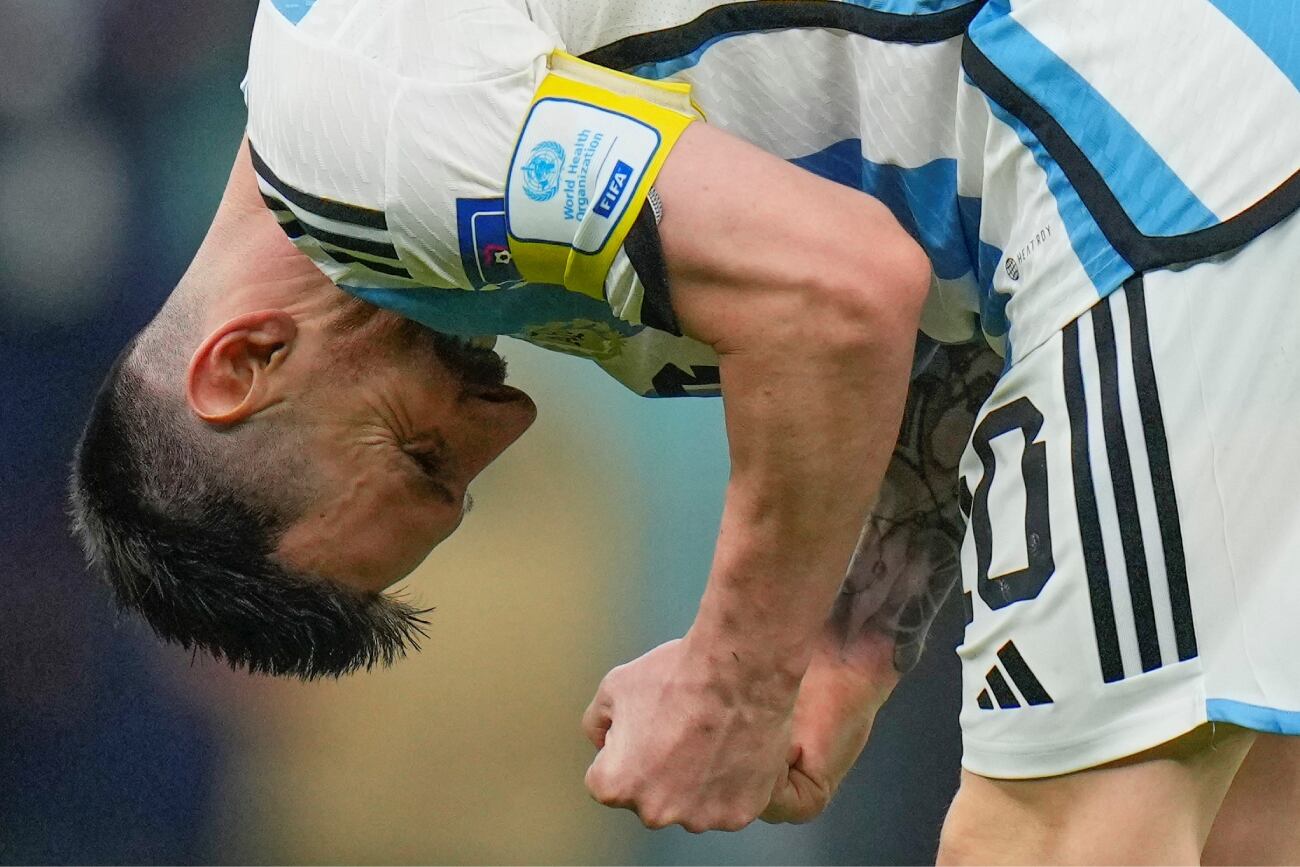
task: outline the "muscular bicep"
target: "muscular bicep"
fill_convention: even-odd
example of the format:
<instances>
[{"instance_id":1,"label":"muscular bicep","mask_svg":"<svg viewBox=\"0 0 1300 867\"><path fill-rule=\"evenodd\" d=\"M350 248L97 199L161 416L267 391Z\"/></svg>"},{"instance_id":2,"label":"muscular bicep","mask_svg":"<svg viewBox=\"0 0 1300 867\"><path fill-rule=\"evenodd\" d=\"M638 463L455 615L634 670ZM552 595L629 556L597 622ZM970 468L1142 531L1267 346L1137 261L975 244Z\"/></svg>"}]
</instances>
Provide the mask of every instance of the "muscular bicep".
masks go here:
<instances>
[{"instance_id":1,"label":"muscular bicep","mask_svg":"<svg viewBox=\"0 0 1300 867\"><path fill-rule=\"evenodd\" d=\"M751 334L761 339L773 330L807 320L799 314L815 303L844 312L820 323L827 331L860 325L856 314L887 315L890 307L909 308L928 284L929 265L922 251L882 204L865 194L821 178L711 126L697 123L686 130L655 184L663 205L663 219L659 226L676 315L684 332L725 352ZM807 336L834 340L833 332Z\"/></svg>"}]
</instances>

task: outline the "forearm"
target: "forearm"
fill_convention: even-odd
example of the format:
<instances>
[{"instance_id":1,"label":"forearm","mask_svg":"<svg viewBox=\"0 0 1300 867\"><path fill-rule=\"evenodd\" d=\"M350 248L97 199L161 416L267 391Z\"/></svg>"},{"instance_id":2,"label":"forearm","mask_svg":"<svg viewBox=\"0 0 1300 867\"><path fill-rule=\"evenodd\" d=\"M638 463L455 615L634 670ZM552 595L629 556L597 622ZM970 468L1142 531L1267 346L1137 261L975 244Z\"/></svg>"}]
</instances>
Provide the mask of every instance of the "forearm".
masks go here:
<instances>
[{"instance_id":1,"label":"forearm","mask_svg":"<svg viewBox=\"0 0 1300 867\"><path fill-rule=\"evenodd\" d=\"M686 636L608 674L584 718L588 735L602 751L588 772L588 786L601 803L635 806L648 826L679 823L691 828L740 828L752 821L772 798L774 783L787 777L796 696L895 439L922 302L931 282L929 264L921 250L878 201L827 181L699 123L685 132L655 182L664 207L659 227L673 311L684 335L713 346L719 359L732 469L714 562L696 621Z\"/></svg>"},{"instance_id":2,"label":"forearm","mask_svg":"<svg viewBox=\"0 0 1300 867\"><path fill-rule=\"evenodd\" d=\"M862 531L854 557L827 624L827 632L847 659L865 651L876 656L880 640L888 641L894 670L904 674L918 662L930 625L959 576L959 556L966 523L959 506L958 462L979 410L998 377L1002 361L984 346L968 345L939 348L929 367L915 378L910 387L901 430L873 511Z\"/></svg>"},{"instance_id":3,"label":"forearm","mask_svg":"<svg viewBox=\"0 0 1300 867\"><path fill-rule=\"evenodd\" d=\"M732 470L715 557L693 633L706 638L717 653L732 653L735 664L798 683L840 585L892 450L904 401L915 327L905 313L893 312L858 324L860 336L809 348L779 347L758 355L740 352L722 358L722 373Z\"/></svg>"},{"instance_id":4,"label":"forearm","mask_svg":"<svg viewBox=\"0 0 1300 867\"><path fill-rule=\"evenodd\" d=\"M862 534L846 579L819 636L795 706L792 757L786 782L776 788L762 818L774 822L805 822L820 814L867 742L877 714L903 674L918 661L930 623L958 577L958 558L965 522L958 506L958 463L976 415L997 377L1001 360L976 346L939 348L929 366L911 382L900 433L875 506Z\"/></svg>"},{"instance_id":5,"label":"forearm","mask_svg":"<svg viewBox=\"0 0 1300 867\"><path fill-rule=\"evenodd\" d=\"M793 686L799 678L839 586L896 439L921 305L930 283L930 263L879 201L816 177L701 126L682 139L691 159L668 163L658 183L666 206L661 228L676 312L686 334L713 345L719 357L732 469L717 548L698 617L689 638L724 664L738 666L758 684L765 672ZM743 206L733 201L737 190L747 191Z\"/></svg>"}]
</instances>

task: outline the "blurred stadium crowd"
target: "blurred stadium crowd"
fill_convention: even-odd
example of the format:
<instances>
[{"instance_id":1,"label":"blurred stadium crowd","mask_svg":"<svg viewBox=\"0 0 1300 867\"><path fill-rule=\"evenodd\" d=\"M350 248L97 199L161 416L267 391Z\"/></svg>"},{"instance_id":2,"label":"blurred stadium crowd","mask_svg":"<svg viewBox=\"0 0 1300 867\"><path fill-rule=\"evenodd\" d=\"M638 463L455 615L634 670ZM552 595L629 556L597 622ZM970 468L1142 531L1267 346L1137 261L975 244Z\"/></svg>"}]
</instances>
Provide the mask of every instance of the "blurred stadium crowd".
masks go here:
<instances>
[{"instance_id":1,"label":"blurred stadium crowd","mask_svg":"<svg viewBox=\"0 0 1300 867\"><path fill-rule=\"evenodd\" d=\"M804 828L755 828L737 835L644 832L631 815L607 810L588 800L581 779L591 752L577 729L580 715L605 670L686 629L704 581L727 471L717 402L641 402L585 363L508 346L514 378L534 393L543 411L538 426L476 486L477 507L463 530L406 583L406 593L435 610L426 652L390 671L312 685L277 683L234 674L154 642L136 623L118 621L67 533L63 501L65 468L98 379L127 338L146 321L181 274L214 209L243 126L239 88L255 0L176 4L153 0L0 0L0 423L4 444L0 504L0 863L922 863L932 858L942 812L957 782L956 643L961 619L950 607L939 621L929 655L884 713L872 744L825 819Z\"/></svg>"}]
</instances>

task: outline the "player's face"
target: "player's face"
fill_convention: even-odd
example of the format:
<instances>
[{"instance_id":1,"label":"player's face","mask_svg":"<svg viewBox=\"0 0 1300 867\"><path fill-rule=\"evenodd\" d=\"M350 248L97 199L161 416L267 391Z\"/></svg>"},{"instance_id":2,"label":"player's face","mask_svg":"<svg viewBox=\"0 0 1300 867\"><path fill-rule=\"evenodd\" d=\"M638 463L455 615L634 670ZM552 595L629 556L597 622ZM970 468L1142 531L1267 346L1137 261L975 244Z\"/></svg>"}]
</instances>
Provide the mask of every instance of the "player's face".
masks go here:
<instances>
[{"instance_id":1,"label":"player's face","mask_svg":"<svg viewBox=\"0 0 1300 867\"><path fill-rule=\"evenodd\" d=\"M467 488L471 480L527 429L535 417L536 407L522 391L504 385L505 365L494 352L453 341L387 312L359 308L353 321L327 335L327 351L314 379L302 395L303 443L319 473L319 495L304 516L285 534L277 553L287 566L376 592L405 576L458 527L467 509Z\"/></svg>"}]
</instances>

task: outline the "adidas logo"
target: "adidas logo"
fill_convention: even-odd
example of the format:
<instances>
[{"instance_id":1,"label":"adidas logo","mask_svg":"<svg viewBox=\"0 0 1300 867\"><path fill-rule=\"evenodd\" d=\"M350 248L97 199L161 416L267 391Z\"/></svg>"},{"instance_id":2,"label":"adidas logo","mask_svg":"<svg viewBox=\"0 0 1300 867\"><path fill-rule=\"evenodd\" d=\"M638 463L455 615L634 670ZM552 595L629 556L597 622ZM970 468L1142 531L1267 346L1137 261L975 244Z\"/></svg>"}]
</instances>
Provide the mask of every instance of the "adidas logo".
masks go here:
<instances>
[{"instance_id":1,"label":"adidas logo","mask_svg":"<svg viewBox=\"0 0 1300 867\"><path fill-rule=\"evenodd\" d=\"M997 708L1004 709L1018 708L1026 704L1032 706L1051 704L1053 700L1029 667L1012 641L1008 641L996 652L1000 665L996 664L987 672L985 680L988 687L978 694L977 703L981 709L990 710Z\"/></svg>"}]
</instances>

